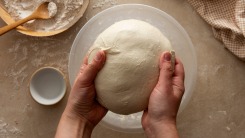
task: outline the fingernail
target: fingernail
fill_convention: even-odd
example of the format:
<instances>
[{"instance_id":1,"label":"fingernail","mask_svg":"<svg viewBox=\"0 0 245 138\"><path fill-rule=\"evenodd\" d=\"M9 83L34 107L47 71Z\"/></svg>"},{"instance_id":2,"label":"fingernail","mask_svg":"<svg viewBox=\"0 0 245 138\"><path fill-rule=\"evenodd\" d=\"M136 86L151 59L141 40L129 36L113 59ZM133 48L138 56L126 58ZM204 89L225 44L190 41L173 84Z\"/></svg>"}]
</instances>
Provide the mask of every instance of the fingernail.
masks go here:
<instances>
[{"instance_id":1,"label":"fingernail","mask_svg":"<svg viewBox=\"0 0 245 138\"><path fill-rule=\"evenodd\" d=\"M167 52L164 54L164 60L167 61L171 61L171 53Z\"/></svg>"},{"instance_id":2,"label":"fingernail","mask_svg":"<svg viewBox=\"0 0 245 138\"><path fill-rule=\"evenodd\" d=\"M172 50L170 51L171 55L171 59L172 65L171 64L173 72L175 71L175 51Z\"/></svg>"},{"instance_id":3,"label":"fingernail","mask_svg":"<svg viewBox=\"0 0 245 138\"><path fill-rule=\"evenodd\" d=\"M100 51L98 52L97 53L95 57L95 60L98 61L100 61L102 59L102 55Z\"/></svg>"}]
</instances>

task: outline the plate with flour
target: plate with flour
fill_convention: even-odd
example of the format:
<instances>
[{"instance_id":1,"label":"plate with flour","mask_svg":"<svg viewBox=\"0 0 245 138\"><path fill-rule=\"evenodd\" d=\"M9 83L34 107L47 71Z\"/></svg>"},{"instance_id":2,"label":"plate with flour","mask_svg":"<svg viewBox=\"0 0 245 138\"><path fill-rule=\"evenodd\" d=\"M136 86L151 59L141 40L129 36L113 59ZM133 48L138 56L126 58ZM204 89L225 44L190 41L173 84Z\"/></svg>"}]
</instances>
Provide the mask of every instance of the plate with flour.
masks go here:
<instances>
[{"instance_id":1,"label":"plate with flour","mask_svg":"<svg viewBox=\"0 0 245 138\"><path fill-rule=\"evenodd\" d=\"M193 45L188 35L181 25L173 18L166 13L160 10L153 7L148 6L139 4L126 4L122 5L118 5L103 11L95 16L90 20L85 25L80 31L77 36L74 42L70 53L69 62L69 74L71 86L74 82L75 78L78 73L82 61L90 47L91 47L98 36L106 29L113 24L120 21L130 19L135 19L139 20L144 21L154 26L160 30L170 41L175 52L177 57L180 58L184 65L185 69L185 93L182 99L180 107L179 113L183 111L190 99L195 85L197 69L197 65L196 56ZM129 133L139 132L143 132L141 124L141 120L142 112L132 114L128 115L121 115L113 113L109 111L100 123L102 125L110 128L114 130Z\"/></svg>"},{"instance_id":2,"label":"plate with flour","mask_svg":"<svg viewBox=\"0 0 245 138\"><path fill-rule=\"evenodd\" d=\"M53 0L52 2L56 4L56 9L51 9L51 11L53 10L57 10L57 12L55 16L49 19L45 20L36 20L30 21L26 23L21 26L17 27L17 31L18 31L24 34L32 36L49 36L57 34L62 32L66 30L76 23L83 15L89 3L89 0ZM10 24L16 21L24 18L30 15L41 3L49 1L50 0L2 0L0 3L0 17L8 24Z\"/></svg>"}]
</instances>

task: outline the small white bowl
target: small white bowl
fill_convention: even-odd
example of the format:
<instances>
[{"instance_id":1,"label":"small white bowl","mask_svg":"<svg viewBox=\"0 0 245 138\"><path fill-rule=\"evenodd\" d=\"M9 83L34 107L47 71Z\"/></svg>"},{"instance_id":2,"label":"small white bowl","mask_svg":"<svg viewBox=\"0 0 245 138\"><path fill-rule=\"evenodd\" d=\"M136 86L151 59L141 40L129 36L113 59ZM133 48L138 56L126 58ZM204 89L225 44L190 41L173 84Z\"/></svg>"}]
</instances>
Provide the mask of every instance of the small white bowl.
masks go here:
<instances>
[{"instance_id":1,"label":"small white bowl","mask_svg":"<svg viewBox=\"0 0 245 138\"><path fill-rule=\"evenodd\" d=\"M60 71L59 70L52 67L45 67L39 69L32 75L30 83L30 93L34 100L40 104L45 105L53 105L59 102L64 96L66 92L66 81L64 77L64 74Z\"/></svg>"}]
</instances>

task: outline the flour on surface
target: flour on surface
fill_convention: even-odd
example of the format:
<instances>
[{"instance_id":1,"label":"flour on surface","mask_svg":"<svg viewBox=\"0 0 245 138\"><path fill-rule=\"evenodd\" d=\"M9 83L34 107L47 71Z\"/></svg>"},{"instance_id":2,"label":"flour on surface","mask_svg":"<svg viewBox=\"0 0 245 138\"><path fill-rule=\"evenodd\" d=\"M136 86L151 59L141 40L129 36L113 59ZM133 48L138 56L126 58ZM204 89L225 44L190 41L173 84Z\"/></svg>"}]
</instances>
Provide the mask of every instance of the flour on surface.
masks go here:
<instances>
[{"instance_id":1,"label":"flour on surface","mask_svg":"<svg viewBox=\"0 0 245 138\"><path fill-rule=\"evenodd\" d=\"M7 71L4 72L5 77L9 77L13 78L13 82L14 86L15 89L19 89L23 83L25 79L28 75L28 74L24 72L27 68L27 65L25 65L20 68L12 68Z\"/></svg>"},{"instance_id":2,"label":"flour on surface","mask_svg":"<svg viewBox=\"0 0 245 138\"><path fill-rule=\"evenodd\" d=\"M54 17L56 15L57 11L57 7L55 3L54 2L50 2L48 5L49 16L52 17Z\"/></svg>"},{"instance_id":3,"label":"flour on surface","mask_svg":"<svg viewBox=\"0 0 245 138\"><path fill-rule=\"evenodd\" d=\"M227 126L226 129L227 131L231 131L231 128Z\"/></svg>"},{"instance_id":4,"label":"flour on surface","mask_svg":"<svg viewBox=\"0 0 245 138\"><path fill-rule=\"evenodd\" d=\"M115 0L98 0L95 2L97 3L92 6L93 9L97 8L101 8L106 5L116 5L117 3L117 1Z\"/></svg>"},{"instance_id":5,"label":"flour on surface","mask_svg":"<svg viewBox=\"0 0 245 138\"><path fill-rule=\"evenodd\" d=\"M63 28L67 25L76 17L80 10L83 4L83 0L53 0L57 7L57 11L51 7L52 14L54 14L54 12L58 12L57 13L53 18L46 20L35 20L35 21L24 24L24 26L32 30L43 31L47 31L58 30ZM51 0L4 0L5 4L5 6L7 9L9 14L16 20L22 19L30 15L41 3L46 2Z\"/></svg>"},{"instance_id":6,"label":"flour on surface","mask_svg":"<svg viewBox=\"0 0 245 138\"><path fill-rule=\"evenodd\" d=\"M8 65L4 71L0 74L4 78L8 78L11 82L13 84L13 88L17 90L24 87L27 87L26 83L29 81L30 77L35 70L43 66L50 66L55 67L59 69L64 72L67 72L67 67L68 57L69 53L62 50L60 46L65 45L68 43L68 39L63 40L65 41L62 41L48 37L46 38L23 38L15 40L10 48L8 48L8 55L12 55L11 56L9 60L9 67ZM15 96L14 92L11 97ZM34 69L30 70L30 69L34 67ZM64 48L66 47L61 47Z\"/></svg>"},{"instance_id":7,"label":"flour on surface","mask_svg":"<svg viewBox=\"0 0 245 138\"><path fill-rule=\"evenodd\" d=\"M17 128L18 127L12 126L11 126L7 123L2 120L0 120L0 137L4 137L13 136L13 135L16 136L21 135L21 133L22 131Z\"/></svg>"},{"instance_id":8,"label":"flour on surface","mask_svg":"<svg viewBox=\"0 0 245 138\"><path fill-rule=\"evenodd\" d=\"M227 111L216 111L219 113L223 115L227 115Z\"/></svg>"},{"instance_id":9,"label":"flour on surface","mask_svg":"<svg viewBox=\"0 0 245 138\"><path fill-rule=\"evenodd\" d=\"M28 111L32 110L32 106L31 108L30 104L26 104L23 110L23 113Z\"/></svg>"}]
</instances>

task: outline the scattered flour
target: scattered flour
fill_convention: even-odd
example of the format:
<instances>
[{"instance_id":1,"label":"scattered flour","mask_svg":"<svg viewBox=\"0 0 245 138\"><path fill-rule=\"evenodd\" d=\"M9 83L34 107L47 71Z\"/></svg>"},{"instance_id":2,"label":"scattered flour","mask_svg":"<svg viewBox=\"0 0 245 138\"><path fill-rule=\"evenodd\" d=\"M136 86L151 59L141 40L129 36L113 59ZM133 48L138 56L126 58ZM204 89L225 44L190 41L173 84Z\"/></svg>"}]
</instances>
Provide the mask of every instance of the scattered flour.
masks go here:
<instances>
[{"instance_id":1,"label":"scattered flour","mask_svg":"<svg viewBox=\"0 0 245 138\"><path fill-rule=\"evenodd\" d=\"M23 113L28 111L32 110L32 106L31 108L30 104L26 104L26 105L23 110Z\"/></svg>"},{"instance_id":2,"label":"scattered flour","mask_svg":"<svg viewBox=\"0 0 245 138\"><path fill-rule=\"evenodd\" d=\"M226 129L227 131L231 131L231 128L227 126Z\"/></svg>"},{"instance_id":3,"label":"scattered flour","mask_svg":"<svg viewBox=\"0 0 245 138\"><path fill-rule=\"evenodd\" d=\"M57 11L57 13L53 18L46 20L35 20L35 21L24 24L24 26L32 30L43 31L57 30L61 29L70 23L78 13L83 4L83 0L52 0L57 6L56 10L53 4L51 4L49 8L51 12L50 14L55 14ZM43 2L51 1L51 0L4 0L5 4L6 7L10 15L16 20L22 19L33 13L32 12Z\"/></svg>"},{"instance_id":4,"label":"scattered flour","mask_svg":"<svg viewBox=\"0 0 245 138\"><path fill-rule=\"evenodd\" d=\"M18 68L12 68L7 71L4 72L5 77L12 77L13 79L14 88L17 89L19 89L23 83L25 79L28 75L26 72L23 72L27 69L27 65L26 65L22 66L23 67L16 69Z\"/></svg>"},{"instance_id":5,"label":"scattered flour","mask_svg":"<svg viewBox=\"0 0 245 138\"><path fill-rule=\"evenodd\" d=\"M210 76L217 75L221 73L225 74L226 73L230 71L233 67L228 65L229 66L225 65L220 64L222 65L216 64L218 65L200 65L198 68L198 70L199 74L198 74L202 79L203 80L207 82L208 80L209 78L210 80Z\"/></svg>"},{"instance_id":6,"label":"scattered flour","mask_svg":"<svg viewBox=\"0 0 245 138\"><path fill-rule=\"evenodd\" d=\"M13 45L9 48L8 49L8 55L11 55L12 60L11 58L9 61L9 67L8 65L4 71L0 74L4 77L0 77L2 78L7 78L12 82L13 86L14 89L18 90L21 88L26 88L28 80L34 71L39 68L43 66L50 66L55 67L59 69L63 72L67 72L67 68L68 58L69 53L64 51L65 46L61 46L64 45L68 45L65 43L68 43L68 39L67 39L60 41L60 40L47 37L45 38L26 38L18 39L14 41ZM11 97L15 97L13 93Z\"/></svg>"},{"instance_id":7,"label":"scattered flour","mask_svg":"<svg viewBox=\"0 0 245 138\"><path fill-rule=\"evenodd\" d=\"M223 115L227 115L227 111L216 111L219 113Z\"/></svg>"},{"instance_id":8,"label":"scattered flour","mask_svg":"<svg viewBox=\"0 0 245 138\"><path fill-rule=\"evenodd\" d=\"M117 1L115 0L98 0L95 2L97 3L92 6L93 9L97 8L101 8L106 5L116 5L117 3Z\"/></svg>"},{"instance_id":9,"label":"scattered flour","mask_svg":"<svg viewBox=\"0 0 245 138\"><path fill-rule=\"evenodd\" d=\"M0 136L1 138L4 137L9 137L10 136L11 137L21 135L21 132L23 132L14 126L11 126L7 123L2 120L0 120Z\"/></svg>"},{"instance_id":10,"label":"scattered flour","mask_svg":"<svg viewBox=\"0 0 245 138\"><path fill-rule=\"evenodd\" d=\"M49 16L52 17L54 17L56 15L57 11L57 7L55 3L54 2L50 2L48 5Z\"/></svg>"},{"instance_id":11,"label":"scattered flour","mask_svg":"<svg viewBox=\"0 0 245 138\"><path fill-rule=\"evenodd\" d=\"M27 69L27 65L26 65L22 62L25 62L27 60L27 56L28 52L26 47L24 47L20 48L21 43L18 43L18 40L17 43L11 47L8 51L9 54L13 54L13 59L9 62L13 62L15 63L14 66L13 66L3 72L4 76L8 78L12 78L13 80L14 88L17 89L21 86L28 75L28 73L24 71L28 70Z\"/></svg>"}]
</instances>

